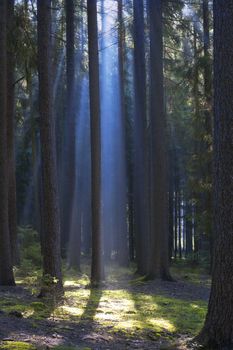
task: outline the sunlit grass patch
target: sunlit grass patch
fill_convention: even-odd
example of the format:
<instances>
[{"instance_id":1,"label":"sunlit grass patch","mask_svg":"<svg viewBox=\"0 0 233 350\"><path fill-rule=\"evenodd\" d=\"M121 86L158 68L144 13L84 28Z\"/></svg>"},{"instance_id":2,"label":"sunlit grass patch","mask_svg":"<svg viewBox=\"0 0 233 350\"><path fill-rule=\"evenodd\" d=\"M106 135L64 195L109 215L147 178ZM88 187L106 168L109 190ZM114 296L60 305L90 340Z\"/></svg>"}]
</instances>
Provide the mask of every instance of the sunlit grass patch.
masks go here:
<instances>
[{"instance_id":1,"label":"sunlit grass patch","mask_svg":"<svg viewBox=\"0 0 233 350\"><path fill-rule=\"evenodd\" d=\"M80 308L73 306L64 305L57 309L56 315L58 315L59 310L60 311L59 315L64 316L66 315L71 316L69 315L74 316L81 316L83 312L83 308Z\"/></svg>"},{"instance_id":2,"label":"sunlit grass patch","mask_svg":"<svg viewBox=\"0 0 233 350\"><path fill-rule=\"evenodd\" d=\"M103 326L111 326L111 330L131 331L133 332L151 330L158 333L163 332L173 333L180 332L192 335L197 333L202 326L206 311L206 303L198 300L193 302L176 298L166 297L162 295L155 295L130 291L122 289L116 289L110 290L106 289L94 290L78 288L66 292L65 304L56 309L55 314L59 317L83 322L92 320Z\"/></svg>"},{"instance_id":3,"label":"sunlit grass patch","mask_svg":"<svg viewBox=\"0 0 233 350\"><path fill-rule=\"evenodd\" d=\"M189 301L176 298L166 297L159 295L146 295L141 293L137 293L132 295L133 299L134 297L136 307L141 317L145 318L145 321L148 325L148 317L152 317L152 314L154 319L160 319L167 320L174 327L167 327L167 330L171 332L180 332L184 333L195 334L199 331L202 326L206 312L207 307L207 303L199 300L195 302L191 303ZM154 305L156 305L156 309L154 309ZM193 305L197 306L194 309Z\"/></svg>"},{"instance_id":4,"label":"sunlit grass patch","mask_svg":"<svg viewBox=\"0 0 233 350\"><path fill-rule=\"evenodd\" d=\"M121 273L125 273L122 280L119 275L109 268L110 276L104 285L99 289L90 289L90 281L87 274L82 274L72 271L67 271L64 280L64 287L65 291L64 298L61 303L51 300L29 300L24 303L23 299L12 297L3 297L0 303L0 310L8 312L12 310L22 312L23 316L32 319L57 319L61 321L71 321L80 324L94 322L95 324L114 332L122 332L129 336L134 334L145 335L151 331L155 337L166 336L173 336L177 333L193 335L197 334L202 327L206 312L207 303L199 300L193 301L184 300L177 297L168 297L161 294L153 295L148 287L148 292L138 292L138 285L148 283L144 278L136 277L133 273L133 269L122 269ZM118 279L121 283L117 283ZM133 287L137 284L137 288Z\"/></svg>"},{"instance_id":5,"label":"sunlit grass patch","mask_svg":"<svg viewBox=\"0 0 233 350\"><path fill-rule=\"evenodd\" d=\"M90 293L90 289L84 288L75 288L65 290L65 298L76 298L76 301L81 302L82 300L86 300L89 297Z\"/></svg>"},{"instance_id":6,"label":"sunlit grass patch","mask_svg":"<svg viewBox=\"0 0 233 350\"><path fill-rule=\"evenodd\" d=\"M77 272L73 270L69 270L65 272L64 279L64 286L65 288L74 287L85 287L90 283L90 279L87 274L82 273L82 274Z\"/></svg>"},{"instance_id":7,"label":"sunlit grass patch","mask_svg":"<svg viewBox=\"0 0 233 350\"><path fill-rule=\"evenodd\" d=\"M15 341L5 341L7 342L3 342L0 346L0 350L36 350L36 347L33 345L28 343Z\"/></svg>"},{"instance_id":8,"label":"sunlit grass patch","mask_svg":"<svg viewBox=\"0 0 233 350\"><path fill-rule=\"evenodd\" d=\"M172 333L176 331L176 329L175 327L169 320L161 318L149 318L148 320L149 324L153 325L156 329L160 330L160 331L165 329L165 330L170 332Z\"/></svg>"}]
</instances>

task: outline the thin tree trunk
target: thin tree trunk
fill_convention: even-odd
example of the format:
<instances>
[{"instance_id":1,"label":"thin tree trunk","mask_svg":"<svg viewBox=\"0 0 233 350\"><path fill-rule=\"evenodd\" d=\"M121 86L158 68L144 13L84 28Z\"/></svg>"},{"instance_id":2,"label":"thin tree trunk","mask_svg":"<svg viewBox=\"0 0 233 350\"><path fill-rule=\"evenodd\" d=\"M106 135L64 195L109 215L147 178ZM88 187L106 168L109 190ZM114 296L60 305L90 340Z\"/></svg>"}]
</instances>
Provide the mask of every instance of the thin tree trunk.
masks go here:
<instances>
[{"instance_id":1,"label":"thin tree trunk","mask_svg":"<svg viewBox=\"0 0 233 350\"><path fill-rule=\"evenodd\" d=\"M174 195L173 178L172 173L170 174L169 187L169 242L168 246L169 252L169 260L171 261L172 256L173 252L173 248L174 232Z\"/></svg>"},{"instance_id":2,"label":"thin tree trunk","mask_svg":"<svg viewBox=\"0 0 233 350\"><path fill-rule=\"evenodd\" d=\"M181 236L182 234L181 215L182 199L181 190L179 191L179 195L178 199L179 197L178 210L178 219L179 227L178 234L179 250L179 259L183 258L182 257L182 236Z\"/></svg>"},{"instance_id":3,"label":"thin tree trunk","mask_svg":"<svg viewBox=\"0 0 233 350\"><path fill-rule=\"evenodd\" d=\"M9 229L11 245L11 250L12 262L15 266L20 263L17 235L17 218L16 195L16 189L15 166L15 152L14 129L15 104L14 101L14 73L15 59L13 50L12 46L12 42L14 30L14 0L8 0L7 3L7 140L8 162L8 205L9 225Z\"/></svg>"},{"instance_id":4,"label":"thin tree trunk","mask_svg":"<svg viewBox=\"0 0 233 350\"><path fill-rule=\"evenodd\" d=\"M67 123L66 148L67 164L65 178L66 178L65 185L65 199L63 227L63 235L68 233L70 242L69 245L72 249L71 256L69 260L70 267L77 267L80 271L81 245L81 231L80 226L81 216L80 209L77 213L77 209L81 206L76 203L77 186L76 169L76 156L75 152L76 146L75 133L76 129L75 114L75 49L75 6L73 0L65 0L66 20L66 65L67 87L66 109ZM77 226L73 223L76 222Z\"/></svg>"},{"instance_id":5,"label":"thin tree trunk","mask_svg":"<svg viewBox=\"0 0 233 350\"><path fill-rule=\"evenodd\" d=\"M178 214L177 216L178 210L178 204L177 206L178 200L178 194L177 196L178 192L176 187L175 194L175 202L174 215L175 213L174 218L175 223L174 234L174 256L176 260L177 256L177 240L178 234L177 236L178 229L177 231L178 225Z\"/></svg>"},{"instance_id":6,"label":"thin tree trunk","mask_svg":"<svg viewBox=\"0 0 233 350\"><path fill-rule=\"evenodd\" d=\"M91 179L92 195L92 254L91 277L92 285L98 285L104 278L103 254L101 224L101 132L100 127L101 123L100 116L100 96L99 73L98 37L97 16L97 0L87 0L88 28L88 38L89 60L89 77L90 99L91 130L91 161L92 175Z\"/></svg>"},{"instance_id":7,"label":"thin tree trunk","mask_svg":"<svg viewBox=\"0 0 233 350\"><path fill-rule=\"evenodd\" d=\"M189 200L186 200L185 218L186 223L185 227L186 229L186 257L190 257L190 256L192 253L192 210L191 205L189 202Z\"/></svg>"},{"instance_id":8,"label":"thin tree trunk","mask_svg":"<svg viewBox=\"0 0 233 350\"><path fill-rule=\"evenodd\" d=\"M212 117L213 113L212 108L212 68L210 50L210 21L209 0L203 0L203 22L204 44L204 83L205 105L205 130L206 134L205 143L205 149L207 156L205 171L205 181L208 185L205 195L205 208L207 213L206 217L205 226L205 231L209 238L210 245L211 269L213 264L213 241L214 241L212 224L213 218L213 198L211 185L213 181L213 167L212 150L211 152L212 144Z\"/></svg>"},{"instance_id":9,"label":"thin tree trunk","mask_svg":"<svg viewBox=\"0 0 233 350\"><path fill-rule=\"evenodd\" d=\"M124 65L124 61L125 55L124 50L125 34L124 30L123 7L122 0L118 0L118 20L119 24L118 33L118 49L119 71L119 79L120 99L121 127L122 129L121 138L123 154L120 157L121 166L119 166L119 169L122 169L122 174L119 175L122 176L122 184L120 184L121 189L119 187L118 191L121 190L121 200L120 216L120 222L118 244L118 249L119 261L120 265L124 266L128 266L129 261L128 256L128 240L127 221L126 223L127 215L127 208L126 204L127 200L126 175L126 137L125 130L126 126L125 113L125 86Z\"/></svg>"},{"instance_id":10,"label":"thin tree trunk","mask_svg":"<svg viewBox=\"0 0 233 350\"><path fill-rule=\"evenodd\" d=\"M136 252L137 268L137 272L142 275L146 275L148 271L148 255L147 251L148 239L148 214L147 207L148 203L147 190L147 168L146 145L147 119L146 112L147 108L146 103L146 77L145 54L144 17L144 6L143 1L134 0L133 4L134 16L134 96L135 101L134 144L134 187L133 191L134 195L135 234Z\"/></svg>"},{"instance_id":11,"label":"thin tree trunk","mask_svg":"<svg viewBox=\"0 0 233 350\"><path fill-rule=\"evenodd\" d=\"M194 56L194 77L193 86L194 108L194 117L195 123L194 127L195 129L195 136L194 153L199 155L200 151L199 132L200 105L199 100L199 73L197 43L197 32L195 24L193 26L193 36L194 44L193 42ZM199 236L200 232L199 227L201 207L201 203L202 201L200 193L194 190L194 198L196 199L196 203L193 208L194 224L194 259L196 263L198 261L199 249ZM200 171L196 171L196 177L198 178L200 175Z\"/></svg>"}]
</instances>

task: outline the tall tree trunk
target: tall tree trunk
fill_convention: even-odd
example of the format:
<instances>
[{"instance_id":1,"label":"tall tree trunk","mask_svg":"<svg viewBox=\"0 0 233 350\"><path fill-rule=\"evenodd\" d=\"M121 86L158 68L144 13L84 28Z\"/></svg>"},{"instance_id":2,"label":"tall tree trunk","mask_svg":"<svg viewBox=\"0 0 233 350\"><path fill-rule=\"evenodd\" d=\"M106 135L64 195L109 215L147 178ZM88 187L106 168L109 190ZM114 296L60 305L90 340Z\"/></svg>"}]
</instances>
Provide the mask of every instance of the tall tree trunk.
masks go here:
<instances>
[{"instance_id":1,"label":"tall tree trunk","mask_svg":"<svg viewBox=\"0 0 233 350\"><path fill-rule=\"evenodd\" d=\"M162 0L148 0L150 28L150 96L151 148L152 157L151 162L151 248L149 274L151 278L160 277L170 280L168 252L168 199L167 155L166 134L166 125L164 105L163 67L163 52L162 29Z\"/></svg>"},{"instance_id":2,"label":"tall tree trunk","mask_svg":"<svg viewBox=\"0 0 233 350\"><path fill-rule=\"evenodd\" d=\"M146 275L148 271L147 253L148 237L148 214L147 207L148 203L147 190L147 175L146 171L147 167L146 146L147 119L146 112L147 108L146 103L146 78L145 55L144 18L144 6L143 1L134 0L133 4L134 16L134 96L135 101L134 142L134 204L135 226L136 255L137 265L137 271L139 274Z\"/></svg>"},{"instance_id":3,"label":"tall tree trunk","mask_svg":"<svg viewBox=\"0 0 233 350\"><path fill-rule=\"evenodd\" d=\"M200 133L200 112L199 89L199 72L198 57L197 34L197 30L194 22L193 27L193 39L194 61L194 70L193 87L194 109L194 130L195 134L194 147L194 154L201 154L200 145L201 145L199 133ZM196 201L195 205L193 206L194 226L194 259L197 263L199 256L199 247L200 225L200 219L201 215L200 215L202 208L201 209L202 203L202 199L200 193L194 188L193 195ZM200 170L201 165L196 171L196 180L201 177Z\"/></svg>"},{"instance_id":4,"label":"tall tree trunk","mask_svg":"<svg viewBox=\"0 0 233 350\"><path fill-rule=\"evenodd\" d=\"M233 118L233 56L232 52L233 30L233 10L232 1L228 1L214 0L214 110L214 217L215 251L213 265L213 274L211 291L207 315L204 327L199 338L208 348L229 349L233 348L233 281L232 277L233 261L233 228L232 224L233 216L233 180L232 176L233 170L233 130L232 126Z\"/></svg>"},{"instance_id":5,"label":"tall tree trunk","mask_svg":"<svg viewBox=\"0 0 233 350\"><path fill-rule=\"evenodd\" d=\"M60 220L58 194L57 177L56 151L55 130L55 120L53 112L52 76L51 75L52 68L51 49L51 0L45 0L43 1L37 0L38 20L38 62L39 84L39 101L40 123L41 158L42 176L43 208L42 216L43 215L44 244L43 259L43 274L57 279L55 289L62 293L62 279L61 268L60 245Z\"/></svg>"},{"instance_id":6,"label":"tall tree trunk","mask_svg":"<svg viewBox=\"0 0 233 350\"><path fill-rule=\"evenodd\" d=\"M81 214L73 211L79 207L75 201L77 192L76 166L76 158L75 151L76 147L75 134L76 128L75 117L75 42L75 8L73 0L65 0L66 20L66 64L67 86L67 102L66 106L67 124L66 147L67 160L65 178L66 178L65 185L65 205L63 208L64 212L63 227L63 235L69 234L69 240L75 239L71 244L71 249L73 249L73 257L70 261L71 266L76 267L80 270L81 236L81 230L77 227L75 228L72 222L75 216L79 215L79 219L81 218ZM75 259L75 254L78 255Z\"/></svg>"},{"instance_id":7,"label":"tall tree trunk","mask_svg":"<svg viewBox=\"0 0 233 350\"><path fill-rule=\"evenodd\" d=\"M0 79L0 285L15 285L14 280L12 264L10 238L9 230L8 203L8 164L7 141L7 74L6 76L7 68L7 1L3 0L0 3Z\"/></svg>"},{"instance_id":8,"label":"tall tree trunk","mask_svg":"<svg viewBox=\"0 0 233 350\"><path fill-rule=\"evenodd\" d=\"M15 117L14 108L14 73L15 59L12 44L12 38L14 31L14 0L8 0L7 3L7 140L8 162L8 205L9 227L10 238L11 246L11 250L12 262L14 265L19 264L19 252L17 238L17 219L16 196L16 189L15 166L15 151L14 128L14 115Z\"/></svg>"},{"instance_id":9,"label":"tall tree trunk","mask_svg":"<svg viewBox=\"0 0 233 350\"><path fill-rule=\"evenodd\" d=\"M121 137L122 149L123 153L120 157L119 162L121 163L118 168L122 170L123 173L119 175L122 177L122 182L119 186L123 188L118 188L118 191L121 191L121 205L119 202L120 208L120 216L119 218L120 222L118 244L118 249L119 261L120 265L124 266L128 266L129 259L128 258L128 242L127 221L126 223L127 215L127 209L126 204L127 200L126 175L126 133L125 135L126 122L125 115L126 117L125 108L125 86L124 65L124 61L125 55L124 50L125 34L124 29L123 6L122 0L118 0L118 20L119 24L118 33L118 49L119 71L120 109L121 117Z\"/></svg>"},{"instance_id":10,"label":"tall tree trunk","mask_svg":"<svg viewBox=\"0 0 233 350\"><path fill-rule=\"evenodd\" d=\"M90 100L91 130L91 162L92 174L91 178L92 196L92 254L91 277L92 285L98 285L104 277L103 254L101 224L101 151L100 108L100 96L99 73L98 37L97 16L97 0L87 0L88 30L89 67L89 78Z\"/></svg>"},{"instance_id":11,"label":"tall tree trunk","mask_svg":"<svg viewBox=\"0 0 233 350\"><path fill-rule=\"evenodd\" d=\"M212 222L213 218L213 201L212 190L211 185L213 181L213 167L212 150L211 152L212 144L212 80L212 68L210 50L210 21L209 0L203 0L203 21L204 43L204 83L205 105L205 131L206 135L205 142L205 149L207 156L206 160L205 175L205 181L208 185L205 195L205 207L207 213L205 223L205 231L209 238L210 243L210 247L211 267L212 269L213 253L213 240L214 242Z\"/></svg>"}]
</instances>

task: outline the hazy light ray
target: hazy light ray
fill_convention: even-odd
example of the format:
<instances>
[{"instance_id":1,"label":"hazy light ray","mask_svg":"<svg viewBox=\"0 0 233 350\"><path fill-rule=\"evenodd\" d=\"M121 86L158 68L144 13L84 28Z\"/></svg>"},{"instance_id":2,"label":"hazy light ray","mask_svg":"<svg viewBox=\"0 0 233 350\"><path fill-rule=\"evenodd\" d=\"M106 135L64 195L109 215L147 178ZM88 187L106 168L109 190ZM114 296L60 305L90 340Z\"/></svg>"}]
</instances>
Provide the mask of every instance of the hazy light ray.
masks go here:
<instances>
[{"instance_id":1,"label":"hazy light ray","mask_svg":"<svg viewBox=\"0 0 233 350\"><path fill-rule=\"evenodd\" d=\"M126 228L126 217L124 214L124 209L126 212L126 174L124 161L125 153L122 130L123 127L121 119L120 100L119 72L118 65L118 48L115 44L117 41L117 32L114 30L116 25L117 3L113 0L105 0L104 5L101 9L102 16L100 24L101 29L100 42L100 46L102 49L100 53L101 63L100 69L101 85L101 119L102 141L102 227L104 240L105 256L110 258L117 246L120 230L124 229L124 222Z\"/></svg>"},{"instance_id":2,"label":"hazy light ray","mask_svg":"<svg viewBox=\"0 0 233 350\"><path fill-rule=\"evenodd\" d=\"M77 244L81 244L81 242L76 241L82 233L81 220L81 215L80 211L82 207L82 200L79 192L80 188L80 184L79 182L80 176L86 176L84 169L80 166L80 162L85 156L85 140L88 136L85 131L86 129L86 125L88 122L87 115L88 117L88 107L87 109L89 99L88 88L88 80L86 76L84 76L81 85L81 90L80 97L79 106L78 110L76 114L76 146L75 144L76 152L76 177L74 191L73 201L72 206L71 221L69 237L68 254L68 267L76 260L76 248Z\"/></svg>"}]
</instances>

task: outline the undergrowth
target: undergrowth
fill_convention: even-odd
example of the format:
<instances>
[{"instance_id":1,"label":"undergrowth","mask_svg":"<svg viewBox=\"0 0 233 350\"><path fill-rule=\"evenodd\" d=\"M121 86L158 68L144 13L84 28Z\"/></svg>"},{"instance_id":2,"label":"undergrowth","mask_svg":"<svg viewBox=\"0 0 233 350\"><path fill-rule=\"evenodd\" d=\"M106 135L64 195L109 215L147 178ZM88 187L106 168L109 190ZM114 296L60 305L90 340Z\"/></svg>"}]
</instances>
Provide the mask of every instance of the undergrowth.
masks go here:
<instances>
[{"instance_id":1,"label":"undergrowth","mask_svg":"<svg viewBox=\"0 0 233 350\"><path fill-rule=\"evenodd\" d=\"M200 331L206 314L207 302L200 300L190 301L177 296L168 296L162 292L153 293L150 289L150 283L143 277L136 276L134 265L127 269L111 266L107 268L107 278L104 285L99 289L90 289L90 267L86 263L82 268L82 273L67 268L64 263L63 270L65 295L61 303L55 303L48 299L39 300L35 298L38 292L41 275L41 266L38 254L37 237L35 233L27 229L25 240L26 240L21 267L16 270L16 282L30 291L32 296L28 298L17 297L12 293L8 293L1 296L0 305L0 310L6 313L17 311L21 313L23 317L31 320L36 328L38 320L48 319L57 320L65 327L69 327L69 322L74 322L78 325L93 325L114 333L119 332L129 336L145 337L149 336L156 339L163 338L172 339L179 334L185 334L189 336L194 336ZM174 278L188 283L195 284L210 285L210 280L206 267L192 266L189 261L172 262L171 272ZM9 345L6 341L0 349L9 349L34 350L33 346L29 344L24 345L19 343L17 349L12 341ZM36 246L28 255L27 251L33 244L33 239L36 239ZM61 350L78 349L61 346L53 349Z\"/></svg>"}]
</instances>

